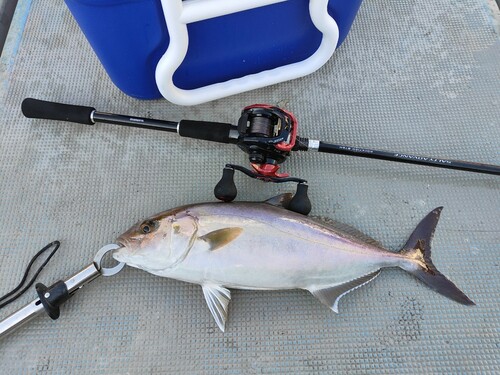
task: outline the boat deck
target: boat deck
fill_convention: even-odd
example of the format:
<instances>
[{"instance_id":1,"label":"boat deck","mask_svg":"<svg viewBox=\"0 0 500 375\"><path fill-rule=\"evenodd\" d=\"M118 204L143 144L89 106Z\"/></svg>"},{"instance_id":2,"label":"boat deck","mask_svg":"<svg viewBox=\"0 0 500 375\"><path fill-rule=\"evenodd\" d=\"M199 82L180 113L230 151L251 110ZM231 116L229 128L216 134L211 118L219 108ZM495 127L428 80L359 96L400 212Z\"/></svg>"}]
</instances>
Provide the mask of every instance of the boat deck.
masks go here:
<instances>
[{"instance_id":1,"label":"boat deck","mask_svg":"<svg viewBox=\"0 0 500 375\"><path fill-rule=\"evenodd\" d=\"M283 106L298 117L300 135L340 144L500 165L500 15L494 0L428 1L397 2L385 0L365 1L347 39L325 66L307 77L192 107L176 106L164 100L142 101L127 96L114 87L63 1L19 0L0 62L0 295L16 286L32 256L46 244L58 238L63 245L37 279L47 285L71 275L90 263L97 251L138 220L165 209L194 202L214 201L213 190L226 163L247 165L247 158L237 147L187 139L172 134L103 124L89 126L22 117L21 102L26 97L92 106L100 111L177 121L183 119L236 122L243 107L257 102ZM42 315L0 342L0 374L241 374L300 373L323 374L500 374L500 178L495 176L311 152L295 154L281 169L308 180L314 215L326 216L353 225L397 252L422 217L437 206L445 206L432 243L434 264L478 304L473 307L462 306L434 292L400 269L384 270L374 282L342 298L338 316L305 291L234 291L225 334L219 331L205 303L201 287L154 276L128 267L116 276L95 280L62 306L62 315L56 322ZM268 184L236 174L239 200L262 200L295 188L294 184ZM14 303L0 310L0 319L36 297L33 288Z\"/></svg>"}]
</instances>

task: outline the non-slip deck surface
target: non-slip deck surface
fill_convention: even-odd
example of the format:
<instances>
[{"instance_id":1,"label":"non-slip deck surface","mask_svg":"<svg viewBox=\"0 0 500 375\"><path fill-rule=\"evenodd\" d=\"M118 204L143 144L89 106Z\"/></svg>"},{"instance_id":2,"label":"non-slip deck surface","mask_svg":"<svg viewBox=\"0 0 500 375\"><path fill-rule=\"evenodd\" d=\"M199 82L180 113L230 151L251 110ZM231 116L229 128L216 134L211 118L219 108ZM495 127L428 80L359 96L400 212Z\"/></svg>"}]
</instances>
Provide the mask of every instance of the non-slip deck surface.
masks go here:
<instances>
[{"instance_id":1,"label":"non-slip deck surface","mask_svg":"<svg viewBox=\"0 0 500 375\"><path fill-rule=\"evenodd\" d=\"M500 164L500 45L497 7L489 0L395 2L386 0L365 1L347 40L326 65L311 76L194 107L179 107L163 100L141 101L126 96L113 86L63 2L57 1L20 1L1 61L0 192L0 294L13 288L32 255L45 244L59 238L63 246L38 279L46 284L68 276L87 265L99 248L140 219L164 209L190 203L215 200L212 192L225 163L247 164L246 156L233 146L183 139L171 134L107 125L88 126L24 118L19 109L25 96L91 106L103 111L172 120L189 119L236 123L241 107L258 102L282 105L298 116L301 135L341 144ZM206 306L199 286L159 278L131 268L114 277L96 280L63 306L61 318L54 322L43 315L0 342L0 374L266 374L270 373L427 374L500 374L500 181L499 177L316 153L295 154L281 169L309 180L314 215L328 216L355 226L395 251L402 246L418 221L436 206L445 206L433 241L433 262L478 304L474 307L464 307L434 292L400 269L384 270L377 280L343 298L337 316L304 291L234 291L226 333L220 333ZM295 186L266 184L237 175L238 200L262 200ZM33 290L0 312L0 319L35 297Z\"/></svg>"}]
</instances>

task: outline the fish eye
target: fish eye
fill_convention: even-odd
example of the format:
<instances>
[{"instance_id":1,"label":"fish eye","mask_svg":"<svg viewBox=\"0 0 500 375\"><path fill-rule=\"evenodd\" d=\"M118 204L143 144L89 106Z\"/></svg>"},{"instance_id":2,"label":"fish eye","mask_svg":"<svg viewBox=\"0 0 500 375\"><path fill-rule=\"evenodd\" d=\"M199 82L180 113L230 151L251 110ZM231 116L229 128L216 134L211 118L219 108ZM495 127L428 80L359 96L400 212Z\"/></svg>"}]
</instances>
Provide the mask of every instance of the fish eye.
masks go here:
<instances>
[{"instance_id":1,"label":"fish eye","mask_svg":"<svg viewBox=\"0 0 500 375\"><path fill-rule=\"evenodd\" d=\"M141 224L140 229L143 234L147 234L153 232L157 227L157 223L154 221L146 221L145 223Z\"/></svg>"}]
</instances>

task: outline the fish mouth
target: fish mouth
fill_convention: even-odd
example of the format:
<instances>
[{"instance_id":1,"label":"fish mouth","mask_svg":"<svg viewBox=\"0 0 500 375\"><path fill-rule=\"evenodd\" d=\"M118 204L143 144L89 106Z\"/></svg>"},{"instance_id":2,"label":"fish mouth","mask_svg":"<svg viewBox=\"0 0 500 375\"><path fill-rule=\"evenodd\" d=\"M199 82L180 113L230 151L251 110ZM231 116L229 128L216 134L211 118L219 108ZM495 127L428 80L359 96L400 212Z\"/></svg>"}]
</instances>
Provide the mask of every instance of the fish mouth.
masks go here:
<instances>
[{"instance_id":1,"label":"fish mouth","mask_svg":"<svg viewBox=\"0 0 500 375\"><path fill-rule=\"evenodd\" d=\"M121 247L115 251L118 251L124 248L127 248L128 246L129 241L125 238L123 236L119 236L114 242L116 244Z\"/></svg>"},{"instance_id":2,"label":"fish mouth","mask_svg":"<svg viewBox=\"0 0 500 375\"><path fill-rule=\"evenodd\" d=\"M114 242L118 247L119 245L119 248L114 251L117 251L123 248L126 248L126 244L122 241L120 241L119 239Z\"/></svg>"},{"instance_id":3,"label":"fish mouth","mask_svg":"<svg viewBox=\"0 0 500 375\"><path fill-rule=\"evenodd\" d=\"M121 250L123 250L123 248L121 248L116 250L112 253L112 257L117 261L122 263L126 263L127 261L126 257Z\"/></svg>"},{"instance_id":4,"label":"fish mouth","mask_svg":"<svg viewBox=\"0 0 500 375\"><path fill-rule=\"evenodd\" d=\"M113 258L119 262L124 262L125 260L123 259L124 251L125 250L127 249L126 243L124 242L119 239L114 242L120 248L115 249L111 254Z\"/></svg>"}]
</instances>

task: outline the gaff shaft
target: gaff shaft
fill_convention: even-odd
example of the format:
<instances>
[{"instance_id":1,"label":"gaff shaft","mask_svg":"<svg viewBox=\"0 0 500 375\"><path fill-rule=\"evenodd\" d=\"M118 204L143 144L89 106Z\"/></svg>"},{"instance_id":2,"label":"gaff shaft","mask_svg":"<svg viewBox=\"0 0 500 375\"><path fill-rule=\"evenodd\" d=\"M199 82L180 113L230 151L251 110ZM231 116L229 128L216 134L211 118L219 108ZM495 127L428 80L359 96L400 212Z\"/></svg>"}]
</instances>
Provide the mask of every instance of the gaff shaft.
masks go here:
<instances>
[{"instance_id":1,"label":"gaff shaft","mask_svg":"<svg viewBox=\"0 0 500 375\"><path fill-rule=\"evenodd\" d=\"M101 248L94 257L94 261L84 268L71 276L64 281L60 280L49 287L39 283L35 287L38 297L22 308L0 321L0 340L7 335L28 322L43 312L46 311L51 318L55 320L59 317L59 307L72 296L76 292L86 285L100 276L112 276L121 271L125 264L121 262L110 268L104 267L101 264L104 257L109 252L120 248L120 245L114 244L110 244Z\"/></svg>"},{"instance_id":2,"label":"gaff shaft","mask_svg":"<svg viewBox=\"0 0 500 375\"><path fill-rule=\"evenodd\" d=\"M19 310L13 313L0 322L0 339L6 336L10 333L28 322L46 310L46 308L43 304L41 298L37 298ZM68 278L64 283L68 297L70 296L84 285L85 285L96 278L101 275L101 273L94 263L92 263L77 273ZM51 288L48 288L49 292L45 295L46 298L50 298L50 292Z\"/></svg>"}]
</instances>

